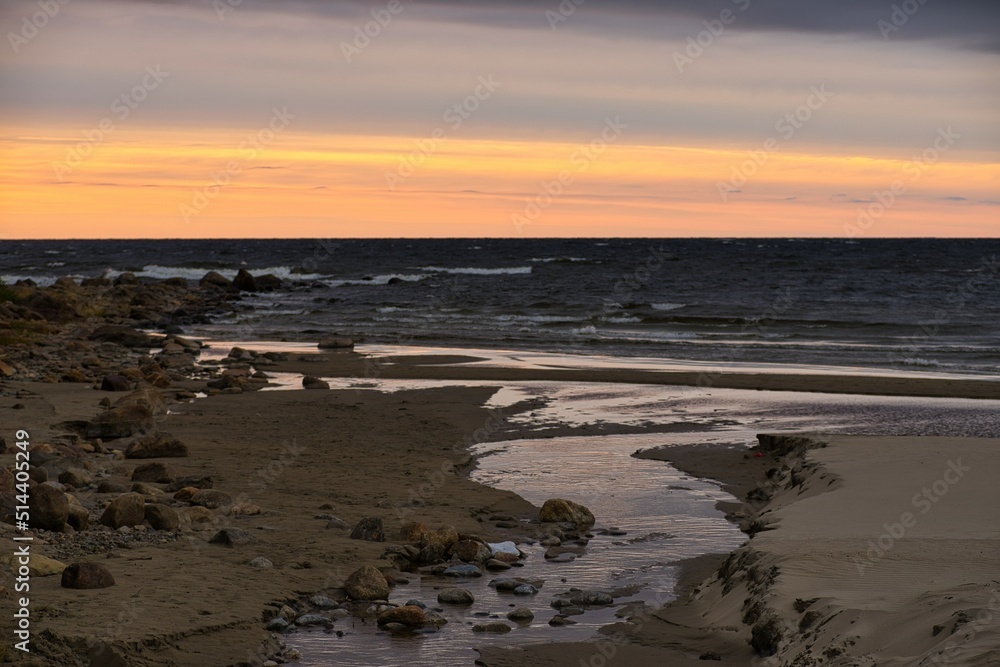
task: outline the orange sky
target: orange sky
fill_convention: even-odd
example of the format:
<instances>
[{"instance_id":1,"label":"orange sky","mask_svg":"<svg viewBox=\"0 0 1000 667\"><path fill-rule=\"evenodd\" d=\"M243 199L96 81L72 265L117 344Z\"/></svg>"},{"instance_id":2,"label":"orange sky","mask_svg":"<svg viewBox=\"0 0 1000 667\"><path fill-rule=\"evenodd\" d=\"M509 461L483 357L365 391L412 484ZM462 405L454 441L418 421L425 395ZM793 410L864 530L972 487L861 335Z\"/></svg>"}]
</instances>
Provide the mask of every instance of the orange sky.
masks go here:
<instances>
[{"instance_id":1,"label":"orange sky","mask_svg":"<svg viewBox=\"0 0 1000 667\"><path fill-rule=\"evenodd\" d=\"M952 161L946 152L932 164L865 157L764 152L631 145L608 130L609 143L584 144L365 136L306 135L283 129L272 137L264 135L256 147L248 139L253 133L177 130L118 134L94 145L69 133L34 134L20 129L3 147L0 200L6 238L128 237L561 236L612 235L653 236L986 236L995 231L997 207L974 199L988 200L1000 179L1000 164ZM871 199L890 190L895 181L898 193L885 210ZM730 192L735 168L748 177L738 192ZM948 199L959 191L966 199Z\"/></svg>"}]
</instances>

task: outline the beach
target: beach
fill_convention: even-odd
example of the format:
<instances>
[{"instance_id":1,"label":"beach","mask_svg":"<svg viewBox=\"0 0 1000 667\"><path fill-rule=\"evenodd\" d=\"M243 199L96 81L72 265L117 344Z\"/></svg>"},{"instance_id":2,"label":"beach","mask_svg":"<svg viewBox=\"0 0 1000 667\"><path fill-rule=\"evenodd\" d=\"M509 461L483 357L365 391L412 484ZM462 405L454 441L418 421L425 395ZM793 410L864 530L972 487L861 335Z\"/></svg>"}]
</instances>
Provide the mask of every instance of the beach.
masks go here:
<instances>
[{"instance_id":1,"label":"beach","mask_svg":"<svg viewBox=\"0 0 1000 667\"><path fill-rule=\"evenodd\" d=\"M344 349L275 352L249 341L234 349L203 348L180 336L150 336L122 324L104 287L70 288L65 284L45 290L75 303L105 303L103 316L82 314L6 346L0 407L5 427L4 468L15 469L17 430L25 431L34 467L32 486L48 486L71 499L66 528L22 530L0 523L7 538L29 535L37 567L30 577L31 653L13 648L14 624L6 618L4 659L18 664L171 665L368 664L358 650L408 653L428 629L477 649L437 664L526 665L651 665L710 659L720 664L979 665L996 661L1000 644L996 594L997 550L995 438L872 436L788 432L713 444L696 440L742 418L735 405L755 397L811 396L812 406L844 400L927 401L964 413L941 413L944 425L973 416L968 432L989 431L999 385L992 379L791 373L690 372L595 368L506 367L472 354L433 354L421 349L380 356ZM603 516L578 524L540 522L540 503L474 480L479 446L510 441L560 442L586 436L587 441L624 439L629 452L654 435L669 444L639 451L636 458L679 471L678 493L708 479L719 491L701 500L719 525L743 529L742 546L671 561L668 598L636 598L634 589L598 591L613 598L548 607L571 593L575 570L542 557L541 540L598 571L622 516ZM564 399L516 392L498 405L498 391L539 386L606 393L618 388L675 392L676 416L660 421L544 421L545 403ZM484 566L483 548L510 541L519 546L523 571L553 573L534 582L535 619L526 623L503 620L517 597L486 598L440 625L438 591L457 585L480 591L488 580L510 576L509 562ZM65 587L64 569L72 563L102 564L115 584L95 589ZM129 297L172 299L224 309L226 301L156 284L129 289ZM351 594L345 584L365 566L373 566L390 586L386 602ZM109 509L137 495L145 514L130 522ZM441 577L448 564L486 570L483 580ZM10 560L0 582L12 609L19 601ZM573 635L573 623L608 616L596 635ZM480 622L504 625L509 635L478 634L470 627ZM396 590L422 593L426 608L418 613ZM329 644L344 662L308 654L317 644ZM397 606L420 619L382 621ZM13 476L8 477L4 512L14 507ZM545 632L546 641L516 642L527 631ZM685 413L685 395L696 405L726 406ZM128 381L118 392L102 381L111 375Z\"/></svg>"}]
</instances>

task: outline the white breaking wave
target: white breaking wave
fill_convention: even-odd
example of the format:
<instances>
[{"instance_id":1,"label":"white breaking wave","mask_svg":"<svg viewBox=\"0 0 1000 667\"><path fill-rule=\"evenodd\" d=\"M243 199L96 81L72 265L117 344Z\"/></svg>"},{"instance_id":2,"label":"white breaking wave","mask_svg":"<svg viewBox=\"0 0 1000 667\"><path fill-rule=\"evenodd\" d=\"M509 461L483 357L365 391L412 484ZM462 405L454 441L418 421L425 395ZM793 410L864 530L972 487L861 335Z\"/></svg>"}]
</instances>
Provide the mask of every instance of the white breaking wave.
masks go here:
<instances>
[{"instance_id":1,"label":"white breaking wave","mask_svg":"<svg viewBox=\"0 0 1000 667\"><path fill-rule=\"evenodd\" d=\"M655 303L650 305L654 310L663 311L669 311L685 307L686 304L670 303Z\"/></svg>"},{"instance_id":2,"label":"white breaking wave","mask_svg":"<svg viewBox=\"0 0 1000 667\"><path fill-rule=\"evenodd\" d=\"M211 270L213 270L229 279L234 278L238 270L234 269L217 269L178 267L155 265L145 265L141 271L134 273L138 277L157 279L164 279L174 277L179 277L191 280L198 280ZM255 276L272 274L283 280L316 280L322 278L322 274L295 273L295 267L282 266L259 268L245 269ZM109 277L115 277L122 272L110 271L105 274Z\"/></svg>"},{"instance_id":3,"label":"white breaking wave","mask_svg":"<svg viewBox=\"0 0 1000 667\"><path fill-rule=\"evenodd\" d=\"M376 286L387 285L391 279L397 279L406 282L416 282L427 278L428 274L387 274L383 275L372 276L371 280L352 279L348 280L329 280L325 281L327 285L331 287L350 286Z\"/></svg>"},{"instance_id":4,"label":"white breaking wave","mask_svg":"<svg viewBox=\"0 0 1000 667\"><path fill-rule=\"evenodd\" d=\"M512 275L532 273L533 267L486 268L451 268L430 266L432 267L421 267L421 270L439 273L443 273L469 275L499 275L508 274Z\"/></svg>"},{"instance_id":5,"label":"white breaking wave","mask_svg":"<svg viewBox=\"0 0 1000 667\"><path fill-rule=\"evenodd\" d=\"M901 361L904 365L925 367L933 367L942 365L938 362L917 357L905 358Z\"/></svg>"}]
</instances>

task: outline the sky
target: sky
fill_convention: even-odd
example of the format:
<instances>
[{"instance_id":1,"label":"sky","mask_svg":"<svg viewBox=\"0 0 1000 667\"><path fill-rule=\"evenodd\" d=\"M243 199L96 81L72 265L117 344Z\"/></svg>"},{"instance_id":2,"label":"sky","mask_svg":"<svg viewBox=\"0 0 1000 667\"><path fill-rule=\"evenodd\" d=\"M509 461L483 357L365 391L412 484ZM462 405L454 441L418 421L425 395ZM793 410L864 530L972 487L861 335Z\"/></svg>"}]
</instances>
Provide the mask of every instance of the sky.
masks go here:
<instances>
[{"instance_id":1,"label":"sky","mask_svg":"<svg viewBox=\"0 0 1000 667\"><path fill-rule=\"evenodd\" d=\"M31 238L762 236L820 237L999 236L1000 220L1000 3L972 0L840 0L648 0L382 1L258 0L9 0L0 9L0 239Z\"/></svg>"}]
</instances>

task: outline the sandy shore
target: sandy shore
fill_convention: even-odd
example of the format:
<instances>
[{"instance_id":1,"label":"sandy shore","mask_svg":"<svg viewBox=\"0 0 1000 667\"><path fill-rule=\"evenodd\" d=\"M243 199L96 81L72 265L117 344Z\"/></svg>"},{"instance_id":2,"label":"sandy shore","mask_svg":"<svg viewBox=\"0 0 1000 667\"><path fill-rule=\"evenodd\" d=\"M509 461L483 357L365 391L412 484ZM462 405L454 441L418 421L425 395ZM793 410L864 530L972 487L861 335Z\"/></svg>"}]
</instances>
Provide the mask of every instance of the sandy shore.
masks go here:
<instances>
[{"instance_id":1,"label":"sandy shore","mask_svg":"<svg viewBox=\"0 0 1000 667\"><path fill-rule=\"evenodd\" d=\"M478 387L396 392L341 390L224 393L193 401L171 401L155 427L188 445L187 457L165 459L175 476L212 477L214 487L233 499L197 521L188 516L175 533L82 551L92 530L79 533L69 542L36 530L35 553L104 563L118 583L109 589L62 589L58 576L33 577L33 655L7 652L18 664L101 665L260 665L280 651L280 637L263 626L287 605L302 612L307 597L319 593L343 600L343 580L360 565L374 564L394 576L396 562L381 558L407 520L454 527L459 533L491 540L530 538L526 530L490 518L537 519L538 509L516 496L468 481L469 441L494 438L502 426L483 405L494 390ZM481 665L675 665L707 655L729 665L929 665L944 650L952 665L986 665L1000 657L1000 620L978 621L985 609L996 616L1000 530L996 518L1000 441L926 438L815 438L811 440L765 439L765 457L749 457L743 449L675 448L652 453L691 474L716 479L742 499L750 492L753 502L721 508L755 535L740 551L695 559L685 564L681 601L607 628L607 641L484 650ZM672 383L684 375L640 372L491 369L427 359L377 365L356 355L337 353L280 361L267 368L330 376L399 378ZM75 442L68 425L95 418L108 394L82 384L4 382L0 405L6 431L25 428L35 444ZM1000 385L992 382L927 379L718 375L713 386L990 398ZM114 440L101 451L81 456L101 479L128 487L139 460L123 459ZM388 543L349 539L349 529L327 528L329 514L352 526L364 517L382 517ZM866 550L909 511L916 519L882 556ZM113 495L86 489L69 491L97 518ZM208 540L225 528L245 529L253 541L229 549ZM941 479L949 485L925 516L912 498ZM169 503L187 513L187 504L152 491L146 503ZM205 385L192 380L162 391L167 398ZM3 573L5 601L13 606L13 574ZM960 461L962 476L952 485L948 463ZM272 569L248 566L258 555L270 560ZM4 646L12 635L11 615L4 615ZM0 456L5 468L14 463L11 450Z\"/></svg>"}]
</instances>

